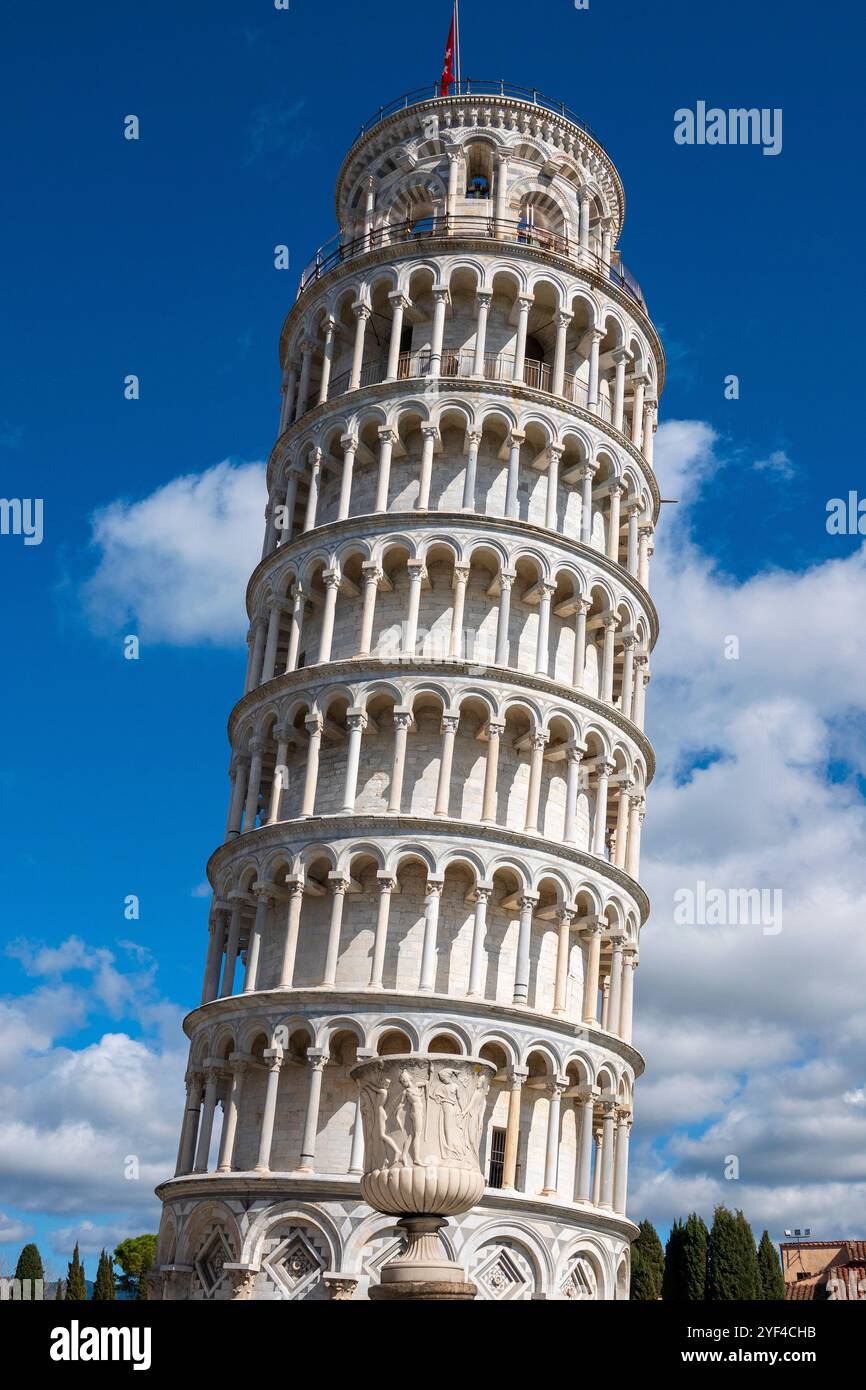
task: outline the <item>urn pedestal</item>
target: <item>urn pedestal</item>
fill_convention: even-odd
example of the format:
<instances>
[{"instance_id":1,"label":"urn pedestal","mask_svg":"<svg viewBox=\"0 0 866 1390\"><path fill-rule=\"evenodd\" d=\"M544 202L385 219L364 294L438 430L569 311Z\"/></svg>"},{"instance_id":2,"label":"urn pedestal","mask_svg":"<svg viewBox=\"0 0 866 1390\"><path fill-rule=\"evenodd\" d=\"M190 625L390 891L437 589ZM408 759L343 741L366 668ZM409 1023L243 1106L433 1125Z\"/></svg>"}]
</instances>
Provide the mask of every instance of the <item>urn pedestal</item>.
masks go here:
<instances>
[{"instance_id":1,"label":"urn pedestal","mask_svg":"<svg viewBox=\"0 0 866 1390\"><path fill-rule=\"evenodd\" d=\"M449 1259L440 1237L449 1216L469 1211L483 1195L485 1181L479 1165L479 1150L493 1065L482 1058L409 1054L373 1058L353 1068L352 1074L360 1089L365 1152L361 1189L366 1202L381 1213L399 1215L398 1228L406 1233L406 1249L382 1269L381 1283L368 1291L372 1300L472 1300L478 1292L459 1265Z\"/></svg>"}]
</instances>

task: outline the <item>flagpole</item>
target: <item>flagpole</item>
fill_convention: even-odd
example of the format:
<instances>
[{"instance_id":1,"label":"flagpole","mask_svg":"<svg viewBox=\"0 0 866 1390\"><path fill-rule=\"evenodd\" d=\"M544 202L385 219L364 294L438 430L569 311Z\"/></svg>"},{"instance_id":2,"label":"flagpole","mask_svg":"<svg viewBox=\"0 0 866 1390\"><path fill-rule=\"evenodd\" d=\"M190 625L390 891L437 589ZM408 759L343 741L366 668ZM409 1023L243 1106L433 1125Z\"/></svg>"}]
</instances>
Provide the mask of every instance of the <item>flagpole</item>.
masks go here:
<instances>
[{"instance_id":1,"label":"flagpole","mask_svg":"<svg viewBox=\"0 0 866 1390\"><path fill-rule=\"evenodd\" d=\"M461 73L460 48L459 13L459 0L455 0L454 6L455 24L456 69L457 78L458 94L460 93Z\"/></svg>"}]
</instances>

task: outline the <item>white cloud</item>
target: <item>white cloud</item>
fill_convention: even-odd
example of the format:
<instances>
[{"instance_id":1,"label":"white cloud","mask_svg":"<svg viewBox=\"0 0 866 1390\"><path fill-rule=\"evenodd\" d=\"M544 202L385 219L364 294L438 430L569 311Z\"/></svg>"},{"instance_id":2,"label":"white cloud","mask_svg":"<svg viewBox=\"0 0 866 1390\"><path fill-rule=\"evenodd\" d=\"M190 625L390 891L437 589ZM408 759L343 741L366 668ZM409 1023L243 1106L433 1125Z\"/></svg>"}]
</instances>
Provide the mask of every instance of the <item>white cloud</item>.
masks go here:
<instances>
[{"instance_id":1,"label":"white cloud","mask_svg":"<svg viewBox=\"0 0 866 1390\"><path fill-rule=\"evenodd\" d=\"M658 753L658 774L649 792L642 870L653 904L637 978L635 1042L647 1055L648 1074L638 1087L630 1211L664 1222L696 1205L708 1218L716 1201L742 1207L756 1226L812 1225L817 1231L854 1236L866 1232L866 1184L859 1181L866 1138L866 1108L857 1100L864 1088L866 938L862 930L866 888L866 806L853 773L864 768L860 731L866 708L859 615L866 610L866 547L798 573L767 569L740 583L721 573L696 542L689 505L720 466L714 432L699 422L674 422L659 430L658 469L663 495L685 498L685 505L663 509L650 585L663 623L648 699L647 729ZM677 926L673 895L700 880L722 889L758 887L782 891L782 931L768 936L758 927ZM726 1182L722 1169L729 1153L740 1160L740 1181ZM726 640L738 639L739 659L726 659Z\"/></svg>"},{"instance_id":2,"label":"white cloud","mask_svg":"<svg viewBox=\"0 0 866 1390\"><path fill-rule=\"evenodd\" d=\"M33 1227L14 1218L7 1217L4 1213L0 1212L0 1243L26 1243L33 1232Z\"/></svg>"},{"instance_id":3,"label":"white cloud","mask_svg":"<svg viewBox=\"0 0 866 1390\"><path fill-rule=\"evenodd\" d=\"M92 545L98 556L95 571L83 586L82 603L90 621L97 631L116 632L129 627L144 640L172 644L236 644L248 627L242 598L249 575L260 555L266 494L263 464L222 462L200 474L179 477L139 501L115 500L92 518Z\"/></svg>"},{"instance_id":4,"label":"white cloud","mask_svg":"<svg viewBox=\"0 0 866 1390\"><path fill-rule=\"evenodd\" d=\"M791 479L796 474L796 467L785 451L781 449L776 449L771 452L768 457L756 460L753 466L756 471L768 471L776 474L785 479Z\"/></svg>"}]
</instances>

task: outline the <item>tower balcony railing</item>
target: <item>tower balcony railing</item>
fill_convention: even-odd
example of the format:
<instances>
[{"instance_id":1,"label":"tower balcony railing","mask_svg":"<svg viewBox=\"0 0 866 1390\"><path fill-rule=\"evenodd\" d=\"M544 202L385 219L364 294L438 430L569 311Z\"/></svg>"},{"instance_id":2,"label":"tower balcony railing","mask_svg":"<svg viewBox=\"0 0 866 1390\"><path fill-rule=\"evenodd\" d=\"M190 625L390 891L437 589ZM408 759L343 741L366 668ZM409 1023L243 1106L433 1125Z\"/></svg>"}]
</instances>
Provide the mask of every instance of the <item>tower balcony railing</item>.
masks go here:
<instances>
[{"instance_id":1,"label":"tower balcony railing","mask_svg":"<svg viewBox=\"0 0 866 1390\"><path fill-rule=\"evenodd\" d=\"M544 392L551 392L551 366L528 357L524 362L522 379L516 383L514 374L515 356L506 354L484 354L482 380L518 385ZM475 352L471 349L446 350L442 354L439 378L458 379L480 379L475 370ZM401 354L398 360L396 381L427 377L431 358L429 349ZM573 374L565 372L561 398L588 409L588 383ZM363 388L380 384L386 381L388 358L382 357L363 365L358 386ZM350 374L347 370L334 378L330 384L329 399L342 393L349 388ZM611 402L600 397L593 412L610 424L612 417Z\"/></svg>"},{"instance_id":2,"label":"tower balcony railing","mask_svg":"<svg viewBox=\"0 0 866 1390\"><path fill-rule=\"evenodd\" d=\"M459 82L453 82L447 97L442 96L438 82L407 92L385 105L380 106L375 114L361 125L356 140L360 139L389 116L407 108L433 100L452 100L459 98L482 96L495 96L523 102L560 117L583 131L597 144L603 148L601 140L584 119L569 108L564 102L545 96L536 89L530 89L506 82L502 79L480 79L468 78Z\"/></svg>"},{"instance_id":3,"label":"tower balcony railing","mask_svg":"<svg viewBox=\"0 0 866 1390\"><path fill-rule=\"evenodd\" d=\"M571 240L568 236L535 226L522 219L508 219L473 214L469 215L439 216L407 221L375 229L348 240L339 233L318 249L315 256L302 273L298 290L298 297L330 270L357 257L382 247L398 248L407 244L451 237L490 241L494 243L533 247L570 260L577 266L590 269L624 292L646 312L646 305L638 283L624 265L606 261L600 254Z\"/></svg>"}]
</instances>

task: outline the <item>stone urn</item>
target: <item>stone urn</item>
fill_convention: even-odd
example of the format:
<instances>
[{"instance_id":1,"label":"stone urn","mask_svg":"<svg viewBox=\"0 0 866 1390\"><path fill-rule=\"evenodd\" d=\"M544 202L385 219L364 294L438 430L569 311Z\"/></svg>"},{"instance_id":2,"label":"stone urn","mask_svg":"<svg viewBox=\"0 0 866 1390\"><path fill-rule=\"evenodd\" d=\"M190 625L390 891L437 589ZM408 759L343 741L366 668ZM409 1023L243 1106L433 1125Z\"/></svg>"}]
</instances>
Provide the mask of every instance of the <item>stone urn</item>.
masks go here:
<instances>
[{"instance_id":1,"label":"stone urn","mask_svg":"<svg viewBox=\"0 0 866 1390\"><path fill-rule=\"evenodd\" d=\"M489 1087L496 1067L481 1058L446 1055L406 1054L373 1058L354 1067L351 1071L360 1091L365 1153L361 1190L367 1203L377 1211L399 1216L398 1226L408 1237L403 1253L383 1268L381 1284L370 1288L371 1299L472 1299L476 1286L467 1283L462 1268L448 1258L439 1234L448 1217L469 1211L481 1197L486 1183L478 1162Z\"/></svg>"}]
</instances>

